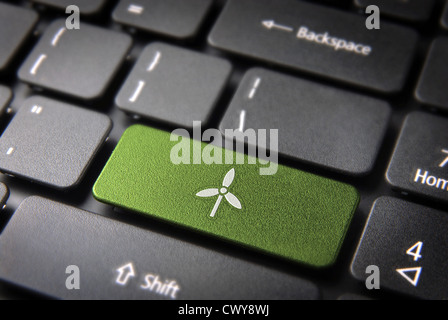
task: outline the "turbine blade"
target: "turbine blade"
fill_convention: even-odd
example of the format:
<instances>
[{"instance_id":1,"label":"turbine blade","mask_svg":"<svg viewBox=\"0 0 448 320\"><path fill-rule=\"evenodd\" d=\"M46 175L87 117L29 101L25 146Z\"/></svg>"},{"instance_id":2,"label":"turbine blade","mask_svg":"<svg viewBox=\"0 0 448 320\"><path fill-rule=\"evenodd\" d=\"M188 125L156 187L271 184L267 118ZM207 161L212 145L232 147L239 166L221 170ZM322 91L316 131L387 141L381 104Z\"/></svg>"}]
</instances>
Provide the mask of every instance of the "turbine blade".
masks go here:
<instances>
[{"instance_id":1,"label":"turbine blade","mask_svg":"<svg viewBox=\"0 0 448 320\"><path fill-rule=\"evenodd\" d=\"M242 209L242 206L240 202L236 196L231 193L227 193L225 196L226 200L233 206L238 209Z\"/></svg>"},{"instance_id":2,"label":"turbine blade","mask_svg":"<svg viewBox=\"0 0 448 320\"><path fill-rule=\"evenodd\" d=\"M210 217L215 217L217 211L220 205L223 198L222 194L221 196L220 194L211 213Z\"/></svg>"},{"instance_id":3,"label":"turbine blade","mask_svg":"<svg viewBox=\"0 0 448 320\"><path fill-rule=\"evenodd\" d=\"M200 191L200 192L196 194L196 196L201 197L210 197L215 196L219 194L219 190L217 189L205 189L207 190Z\"/></svg>"},{"instance_id":4,"label":"turbine blade","mask_svg":"<svg viewBox=\"0 0 448 320\"><path fill-rule=\"evenodd\" d=\"M231 169L226 175L223 181L223 186L227 188L232 184L235 176L235 170L233 169Z\"/></svg>"}]
</instances>

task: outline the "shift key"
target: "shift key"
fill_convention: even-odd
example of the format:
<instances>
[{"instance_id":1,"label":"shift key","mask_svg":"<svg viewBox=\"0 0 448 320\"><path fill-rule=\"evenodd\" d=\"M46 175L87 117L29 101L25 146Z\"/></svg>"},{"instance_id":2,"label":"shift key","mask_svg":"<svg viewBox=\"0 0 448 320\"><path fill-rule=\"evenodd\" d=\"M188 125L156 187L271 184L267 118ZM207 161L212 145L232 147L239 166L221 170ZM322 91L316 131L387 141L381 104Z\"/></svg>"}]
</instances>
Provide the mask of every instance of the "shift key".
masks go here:
<instances>
[{"instance_id":1,"label":"shift key","mask_svg":"<svg viewBox=\"0 0 448 320\"><path fill-rule=\"evenodd\" d=\"M0 237L0 279L15 285L32 290L52 298L72 300L225 300L269 300L274 299L284 300L294 299L307 300L319 298L319 291L315 285L298 277L282 273L272 269L257 265L154 232L133 226L40 197L30 197L25 200L16 211Z\"/></svg>"},{"instance_id":2,"label":"shift key","mask_svg":"<svg viewBox=\"0 0 448 320\"><path fill-rule=\"evenodd\" d=\"M209 36L209 43L213 46L226 51L285 67L340 81L383 93L394 93L400 91L404 86L414 55L418 38L416 32L408 28L381 21L380 29L369 30L366 25L367 16L354 14L323 6L294 0L229 0L221 15Z\"/></svg>"},{"instance_id":3,"label":"shift key","mask_svg":"<svg viewBox=\"0 0 448 320\"><path fill-rule=\"evenodd\" d=\"M131 127L125 132L95 185L93 190L95 198L111 205L158 219L264 253L313 267L327 267L334 264L359 201L359 195L356 189L348 185L281 165L268 164L253 158L185 137L138 125Z\"/></svg>"}]
</instances>

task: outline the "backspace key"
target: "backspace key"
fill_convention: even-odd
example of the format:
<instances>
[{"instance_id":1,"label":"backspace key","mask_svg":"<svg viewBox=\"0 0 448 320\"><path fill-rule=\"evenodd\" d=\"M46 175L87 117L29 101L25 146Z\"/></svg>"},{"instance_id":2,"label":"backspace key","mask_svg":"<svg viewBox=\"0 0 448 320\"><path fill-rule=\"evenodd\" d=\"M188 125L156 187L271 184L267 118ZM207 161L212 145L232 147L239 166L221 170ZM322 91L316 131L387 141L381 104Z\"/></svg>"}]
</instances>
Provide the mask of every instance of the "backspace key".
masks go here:
<instances>
[{"instance_id":1,"label":"backspace key","mask_svg":"<svg viewBox=\"0 0 448 320\"><path fill-rule=\"evenodd\" d=\"M413 57L417 41L417 34L411 29L383 22L380 30L368 30L366 26L366 16L353 14L322 6L294 0L229 0L225 8L209 36L209 43L213 46L230 52L306 72L384 93L395 93L403 88Z\"/></svg>"}]
</instances>

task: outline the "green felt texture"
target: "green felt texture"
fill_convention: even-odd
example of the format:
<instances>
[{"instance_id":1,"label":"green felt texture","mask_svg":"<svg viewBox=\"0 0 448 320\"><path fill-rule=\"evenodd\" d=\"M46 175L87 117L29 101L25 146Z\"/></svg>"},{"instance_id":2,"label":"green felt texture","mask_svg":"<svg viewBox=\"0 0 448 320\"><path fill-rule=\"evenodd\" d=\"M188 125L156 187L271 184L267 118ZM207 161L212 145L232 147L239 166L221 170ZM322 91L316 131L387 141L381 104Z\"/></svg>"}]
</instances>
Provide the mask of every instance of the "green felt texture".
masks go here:
<instances>
[{"instance_id":1,"label":"green felt texture","mask_svg":"<svg viewBox=\"0 0 448 320\"><path fill-rule=\"evenodd\" d=\"M359 195L356 189L348 185L284 166L279 166L277 174L270 176L260 176L259 168L267 165L247 165L247 156L245 165L173 165L170 159L171 148L179 142L170 142L170 133L138 125L131 127L125 132L95 185L93 191L95 198L100 201L209 234L236 243L303 264L315 267L324 267L332 265L336 259L348 228L359 202ZM235 208L223 199L214 217L210 216L218 197L202 198L196 195L199 191L211 188L221 188L225 176L231 169L235 169L235 178L229 189L241 202L242 209ZM204 148L207 144L188 139L192 150L194 145Z\"/></svg>"}]
</instances>

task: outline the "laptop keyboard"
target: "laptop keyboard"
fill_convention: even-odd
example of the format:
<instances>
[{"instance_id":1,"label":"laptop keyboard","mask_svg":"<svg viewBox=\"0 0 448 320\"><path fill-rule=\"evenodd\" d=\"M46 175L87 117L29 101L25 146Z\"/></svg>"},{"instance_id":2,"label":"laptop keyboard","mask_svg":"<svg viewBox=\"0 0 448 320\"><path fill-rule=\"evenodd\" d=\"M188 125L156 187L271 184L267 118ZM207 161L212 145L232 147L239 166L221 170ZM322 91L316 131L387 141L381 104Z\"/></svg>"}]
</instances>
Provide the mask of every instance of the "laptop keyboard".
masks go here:
<instances>
[{"instance_id":1,"label":"laptop keyboard","mask_svg":"<svg viewBox=\"0 0 448 320\"><path fill-rule=\"evenodd\" d=\"M0 298L113 299L282 299L448 299L446 243L448 186L448 98L444 88L447 78L448 1L215 0L5 1L0 2L0 207ZM170 134L175 128L194 137L196 130L217 129L226 137L226 130L278 130L278 146L279 164L275 175L260 176L259 171L268 167L258 158L245 157L245 165L194 164L177 166L170 162L170 151L182 139L193 153L188 162L195 163L194 151L210 150L208 145ZM366 30L364 6L374 4L381 8L381 30ZM66 6L78 5L81 12L81 30L65 29ZM380 272L380 290L366 288L366 280L376 266ZM80 270L81 286L66 281L70 270ZM259 144L245 141L249 150ZM223 145L212 150L223 154Z\"/></svg>"}]
</instances>

